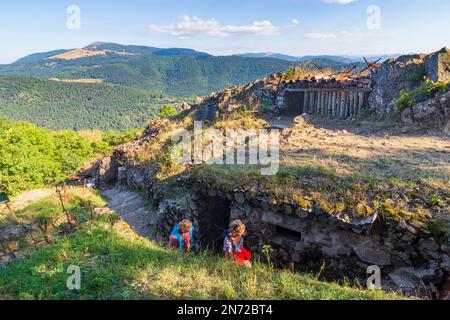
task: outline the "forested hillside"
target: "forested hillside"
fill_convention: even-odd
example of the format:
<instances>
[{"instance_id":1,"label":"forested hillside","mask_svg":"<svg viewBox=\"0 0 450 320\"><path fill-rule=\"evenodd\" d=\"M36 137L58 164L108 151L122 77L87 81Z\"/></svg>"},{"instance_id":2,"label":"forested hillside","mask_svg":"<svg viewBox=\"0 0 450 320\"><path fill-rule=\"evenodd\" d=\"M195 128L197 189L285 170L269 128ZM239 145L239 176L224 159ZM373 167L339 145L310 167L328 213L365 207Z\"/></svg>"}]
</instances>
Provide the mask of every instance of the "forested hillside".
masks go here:
<instances>
[{"instance_id":1,"label":"forested hillside","mask_svg":"<svg viewBox=\"0 0 450 320\"><path fill-rule=\"evenodd\" d=\"M50 60L46 58L41 60L25 59L15 64L6 66L0 66L0 73L7 74L17 74L37 76L46 78L53 77L64 79L71 79L88 78L101 79L108 83L124 85L136 88L145 89L154 94L163 94L181 97L187 96L192 97L203 95L234 85L244 84L278 71L283 71L293 64L289 62L273 59L256 59L237 57L214 57L202 56L198 57L186 56L142 56L138 55L126 56L107 55L69 60Z\"/></svg>"},{"instance_id":2,"label":"forested hillside","mask_svg":"<svg viewBox=\"0 0 450 320\"><path fill-rule=\"evenodd\" d=\"M291 66L292 62L269 58L255 59L235 56L217 57L190 49L176 48L164 49L142 46L128 46L111 43L104 43L98 42L81 49L65 50L58 50L35 54L25 57L10 65L0 65L0 74L15 74L36 76L48 78L55 77L62 79L77 79L81 78L100 79L107 83L118 84L146 90L154 94L162 94L181 97L194 97L223 89L233 85L244 84L275 72L282 71Z\"/></svg>"},{"instance_id":3,"label":"forested hillside","mask_svg":"<svg viewBox=\"0 0 450 320\"><path fill-rule=\"evenodd\" d=\"M204 95L235 85L241 85L279 71L283 71L291 65L289 62L273 59L252 59L236 57L205 57L161 56L159 57L137 57L125 62L121 62L92 67L75 69L62 75L67 78L89 78L102 79L107 82L124 85L147 90L153 93L158 93L181 97L192 97Z\"/></svg>"},{"instance_id":4,"label":"forested hillside","mask_svg":"<svg viewBox=\"0 0 450 320\"><path fill-rule=\"evenodd\" d=\"M25 76L0 76L0 113L16 120L33 122L39 126L57 130L66 129L78 130L83 129L118 130L122 130L141 127L158 112L161 106L174 100L151 94L145 91L122 86L107 84L94 84L68 83Z\"/></svg>"}]
</instances>

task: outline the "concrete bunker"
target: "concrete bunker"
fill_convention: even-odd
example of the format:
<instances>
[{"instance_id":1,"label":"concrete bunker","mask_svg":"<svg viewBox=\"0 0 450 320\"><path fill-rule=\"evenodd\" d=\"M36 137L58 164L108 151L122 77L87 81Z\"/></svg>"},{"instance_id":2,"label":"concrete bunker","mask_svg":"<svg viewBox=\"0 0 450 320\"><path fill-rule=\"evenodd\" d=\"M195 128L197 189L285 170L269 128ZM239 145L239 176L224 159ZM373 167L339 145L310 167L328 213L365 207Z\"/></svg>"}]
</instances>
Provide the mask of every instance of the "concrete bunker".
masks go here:
<instances>
[{"instance_id":1,"label":"concrete bunker","mask_svg":"<svg viewBox=\"0 0 450 320\"><path fill-rule=\"evenodd\" d=\"M198 237L200 244L203 249L207 248L216 252L220 252L222 249L223 241L225 234L228 229L230 221L231 203L228 199L217 197L204 198L197 214L198 218Z\"/></svg>"}]
</instances>

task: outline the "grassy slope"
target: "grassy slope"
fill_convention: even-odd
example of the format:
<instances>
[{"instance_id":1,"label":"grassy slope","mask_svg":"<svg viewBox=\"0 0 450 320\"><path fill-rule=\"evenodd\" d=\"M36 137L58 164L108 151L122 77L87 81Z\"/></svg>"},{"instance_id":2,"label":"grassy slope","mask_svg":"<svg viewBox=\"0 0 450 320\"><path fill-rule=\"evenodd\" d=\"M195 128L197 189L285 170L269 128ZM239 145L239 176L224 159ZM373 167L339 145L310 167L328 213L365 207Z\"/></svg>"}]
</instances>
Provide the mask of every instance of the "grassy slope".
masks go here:
<instances>
[{"instance_id":1,"label":"grassy slope","mask_svg":"<svg viewBox=\"0 0 450 320\"><path fill-rule=\"evenodd\" d=\"M125 223L118 223L111 229L109 216L100 216L94 221L87 221L88 211L81 205L87 200L99 205L103 203L99 196L81 191L72 191L68 207L84 223L79 225L77 232L64 236L56 236L56 244L42 246L33 254L9 264L0 271L0 298L15 299L398 299L403 297L378 291L370 291L322 282L312 276L283 271L273 270L270 266L258 263L250 270L245 270L229 262L205 252L199 254L181 255L177 252L169 251L155 243L138 237ZM51 197L37 202L22 210L19 216L24 218L54 211L58 208L57 198ZM81 292L70 291L66 288L67 268L71 265L81 266L82 273Z\"/></svg>"}]
</instances>

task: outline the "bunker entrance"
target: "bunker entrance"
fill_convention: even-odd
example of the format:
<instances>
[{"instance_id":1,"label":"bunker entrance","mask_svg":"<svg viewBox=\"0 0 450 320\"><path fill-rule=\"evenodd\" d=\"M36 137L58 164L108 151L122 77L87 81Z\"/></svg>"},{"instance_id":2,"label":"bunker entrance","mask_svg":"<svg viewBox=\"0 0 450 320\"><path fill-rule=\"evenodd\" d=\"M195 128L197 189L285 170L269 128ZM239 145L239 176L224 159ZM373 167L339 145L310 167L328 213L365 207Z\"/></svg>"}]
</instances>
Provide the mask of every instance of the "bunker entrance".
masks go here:
<instances>
[{"instance_id":1,"label":"bunker entrance","mask_svg":"<svg viewBox=\"0 0 450 320\"><path fill-rule=\"evenodd\" d=\"M286 99L287 110L286 108L286 114L294 116L295 115L301 115L307 111L305 110L304 109L304 103L305 93L303 92L291 92L287 91L285 99Z\"/></svg>"},{"instance_id":2,"label":"bunker entrance","mask_svg":"<svg viewBox=\"0 0 450 320\"><path fill-rule=\"evenodd\" d=\"M230 221L231 202L225 199L217 198L207 198L204 202L204 206L202 211L199 216L199 232L200 242L203 249L207 248L216 252L221 252L223 246L223 242L225 234L228 229Z\"/></svg>"}]
</instances>

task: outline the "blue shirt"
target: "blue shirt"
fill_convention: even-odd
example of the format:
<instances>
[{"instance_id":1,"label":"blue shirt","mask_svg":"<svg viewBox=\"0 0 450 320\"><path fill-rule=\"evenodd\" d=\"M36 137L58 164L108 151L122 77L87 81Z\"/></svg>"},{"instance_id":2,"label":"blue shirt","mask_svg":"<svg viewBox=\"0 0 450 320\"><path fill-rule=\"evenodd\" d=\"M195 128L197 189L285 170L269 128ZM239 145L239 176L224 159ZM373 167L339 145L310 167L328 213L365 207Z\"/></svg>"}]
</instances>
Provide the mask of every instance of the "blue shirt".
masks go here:
<instances>
[{"instance_id":1,"label":"blue shirt","mask_svg":"<svg viewBox=\"0 0 450 320\"><path fill-rule=\"evenodd\" d=\"M171 234L171 236L173 236L177 238L178 242L178 247L182 250L184 250L184 242L182 239L182 235L179 229L179 224L177 224L174 228ZM190 231L190 237L191 247L193 246L194 240L194 227L192 224Z\"/></svg>"}]
</instances>

